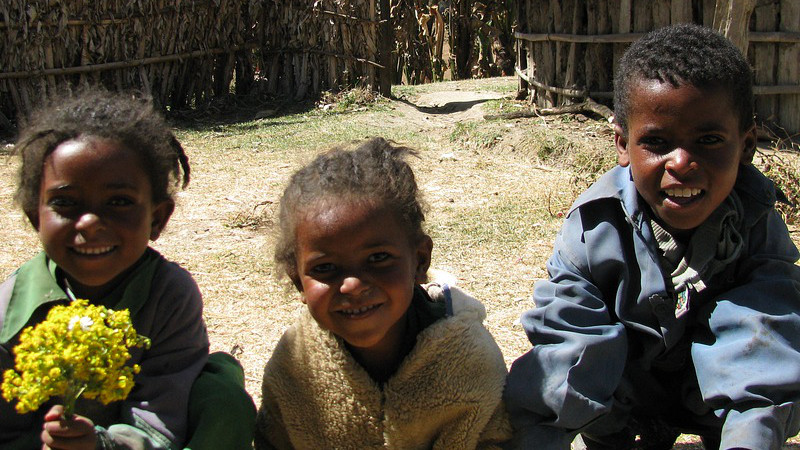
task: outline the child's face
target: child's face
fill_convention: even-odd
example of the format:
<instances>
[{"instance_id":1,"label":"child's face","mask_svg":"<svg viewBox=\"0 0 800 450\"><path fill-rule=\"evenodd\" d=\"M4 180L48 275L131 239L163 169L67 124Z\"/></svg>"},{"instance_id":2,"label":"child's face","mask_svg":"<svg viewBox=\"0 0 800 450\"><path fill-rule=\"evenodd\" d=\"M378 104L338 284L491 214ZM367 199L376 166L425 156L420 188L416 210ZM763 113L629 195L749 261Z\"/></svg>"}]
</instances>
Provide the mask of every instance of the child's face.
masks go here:
<instances>
[{"instance_id":1,"label":"child's face","mask_svg":"<svg viewBox=\"0 0 800 450\"><path fill-rule=\"evenodd\" d=\"M106 293L114 287L119 277L141 257L149 244L149 240L157 238L170 216L174 206L171 200L153 204L150 181L137 155L115 141L92 137L85 137L61 143L45 160L40 191L38 233L46 253L66 274L72 288L78 296L89 298Z\"/></svg>"},{"instance_id":2,"label":"child's face","mask_svg":"<svg viewBox=\"0 0 800 450\"><path fill-rule=\"evenodd\" d=\"M356 202L343 202L328 208L316 206L305 211L296 228L296 251L298 278L295 282L314 319L324 328L343 338L350 345L364 351L393 351L403 337L405 324L402 320L410 304L415 284L422 282L429 265L432 243L427 236L418 244L413 243L395 213L383 208L377 208Z\"/></svg>"},{"instance_id":3,"label":"child's face","mask_svg":"<svg viewBox=\"0 0 800 450\"><path fill-rule=\"evenodd\" d=\"M739 116L734 108L729 94L721 90L702 90L690 85L674 86L655 80L643 80L633 85L630 96L627 137L618 128L615 139L620 166L630 165L634 182L638 191L660 221L671 231L676 232L692 230L705 221L730 193L735 183L740 164L750 164L756 144L755 127L741 131Z\"/></svg>"}]
</instances>

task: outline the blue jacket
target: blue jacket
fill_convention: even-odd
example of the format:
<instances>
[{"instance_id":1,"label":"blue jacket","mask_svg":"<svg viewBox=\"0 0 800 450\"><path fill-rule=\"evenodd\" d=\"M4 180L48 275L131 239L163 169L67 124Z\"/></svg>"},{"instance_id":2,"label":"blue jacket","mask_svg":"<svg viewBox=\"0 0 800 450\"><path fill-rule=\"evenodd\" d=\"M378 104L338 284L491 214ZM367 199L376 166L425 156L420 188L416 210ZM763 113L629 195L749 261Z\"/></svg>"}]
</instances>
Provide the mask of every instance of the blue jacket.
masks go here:
<instances>
[{"instance_id":1,"label":"blue jacket","mask_svg":"<svg viewBox=\"0 0 800 450\"><path fill-rule=\"evenodd\" d=\"M658 261L657 245L647 219L648 208L637 193L628 168L617 166L581 195L568 213L547 265L550 279L537 282L534 289L535 308L523 314L522 323L534 348L512 364L504 397L515 428L517 446L528 448L569 448L569 442L582 428L615 409L624 372L633 365L645 371L668 360L685 334L691 339L683 354L690 352L703 402L723 421L721 448L779 449L786 438L797 433L800 422L800 269L795 263L799 255L779 214L775 211L776 191L772 182L751 166L742 166L735 187L746 211L742 231L745 246L739 258L711 280L703 295L690 300L690 313L675 317L675 301L668 292Z\"/></svg>"}]
</instances>

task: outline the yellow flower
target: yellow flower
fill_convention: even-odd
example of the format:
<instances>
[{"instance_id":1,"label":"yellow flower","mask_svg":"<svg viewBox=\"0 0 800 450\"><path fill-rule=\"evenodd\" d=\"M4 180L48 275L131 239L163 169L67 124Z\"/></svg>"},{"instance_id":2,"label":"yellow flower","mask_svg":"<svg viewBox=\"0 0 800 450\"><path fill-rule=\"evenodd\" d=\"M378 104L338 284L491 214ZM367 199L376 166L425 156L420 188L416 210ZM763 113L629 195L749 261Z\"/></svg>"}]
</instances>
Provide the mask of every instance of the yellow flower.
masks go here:
<instances>
[{"instance_id":1,"label":"yellow flower","mask_svg":"<svg viewBox=\"0 0 800 450\"><path fill-rule=\"evenodd\" d=\"M55 306L49 312L45 321L22 331L19 344L15 348L15 369L6 370L3 375L2 394L6 401L17 399L16 410L21 414L36 410L52 396L64 397L65 414L68 418L73 413L75 401L81 396L91 399L96 398L104 404L125 399L133 386L133 375L140 371L139 365L125 365L131 356L128 348L137 347L149 348L150 342L148 338L138 335L132 325L128 310L112 311L101 306L89 304L87 300L76 300L70 304Z\"/></svg>"}]
</instances>

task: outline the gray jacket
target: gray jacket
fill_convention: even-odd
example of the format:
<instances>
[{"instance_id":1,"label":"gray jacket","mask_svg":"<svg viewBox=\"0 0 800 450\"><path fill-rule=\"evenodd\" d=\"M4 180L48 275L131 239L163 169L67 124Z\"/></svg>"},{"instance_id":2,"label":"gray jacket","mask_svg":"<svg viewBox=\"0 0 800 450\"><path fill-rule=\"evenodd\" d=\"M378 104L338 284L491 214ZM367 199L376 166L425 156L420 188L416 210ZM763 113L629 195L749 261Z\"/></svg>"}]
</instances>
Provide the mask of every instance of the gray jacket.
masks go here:
<instances>
[{"instance_id":1,"label":"gray jacket","mask_svg":"<svg viewBox=\"0 0 800 450\"><path fill-rule=\"evenodd\" d=\"M565 448L580 429L617 409L624 374L634 366L642 371L691 357L703 403L722 423L722 448L779 449L786 438L797 433L800 422L800 269L795 263L799 255L779 214L773 209L777 194L773 184L752 166L742 166L735 186L746 211L742 230L745 245L739 258L711 280L703 295L690 299L689 313L675 317L675 300L668 292L658 261L657 246L647 219L647 206L637 193L628 168L616 166L579 197L566 218L547 265L550 279L538 282L533 289L536 308L523 314L522 323L534 348L512 364L504 397L515 427L518 446L529 448Z\"/></svg>"}]
</instances>

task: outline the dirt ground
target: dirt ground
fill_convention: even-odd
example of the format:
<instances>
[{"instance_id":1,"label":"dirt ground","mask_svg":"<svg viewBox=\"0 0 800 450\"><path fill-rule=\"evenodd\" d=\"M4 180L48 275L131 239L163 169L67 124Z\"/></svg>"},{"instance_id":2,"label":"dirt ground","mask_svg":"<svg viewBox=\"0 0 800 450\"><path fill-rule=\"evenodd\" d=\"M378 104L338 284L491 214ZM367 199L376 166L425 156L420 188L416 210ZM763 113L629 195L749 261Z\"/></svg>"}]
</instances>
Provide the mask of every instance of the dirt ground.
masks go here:
<instances>
[{"instance_id":1,"label":"dirt ground","mask_svg":"<svg viewBox=\"0 0 800 450\"><path fill-rule=\"evenodd\" d=\"M493 126L502 128L491 145L453 139L452 135L458 124L483 122L485 100L513 97L492 88L492 83L509 83L507 79L445 84L418 96L389 102L390 114L342 116L363 128L364 137L378 135L399 135L410 130L424 137L416 144L421 156L412 162L430 208L428 229L434 240L433 267L451 273L460 285L483 301L487 309L487 325L503 350L508 365L530 347L518 321L520 314L533 306L529 297L535 280L546 277L544 266L563 213L571 201L572 179L567 171L541 164L528 146L531 133L545 133L556 128L576 144L613 151L612 136L608 124L600 120L576 120L569 122L549 117L510 120ZM232 352L244 366L248 390L258 404L262 370L280 336L303 306L296 293L276 280L271 261L275 204L290 173L312 157L312 149L277 155L254 144L254 148L224 150L230 132L222 130L200 135L181 135L192 164L193 179L188 189L179 194L177 210L167 229L154 247L193 273L204 295L205 315L213 350ZM0 225L6 237L0 243L0 273L7 274L39 250L37 238L12 200L17 162L10 156L11 145L0 147L0 189ZM268 146L270 130L265 128L261 146ZM692 440L675 448L695 448Z\"/></svg>"}]
</instances>

